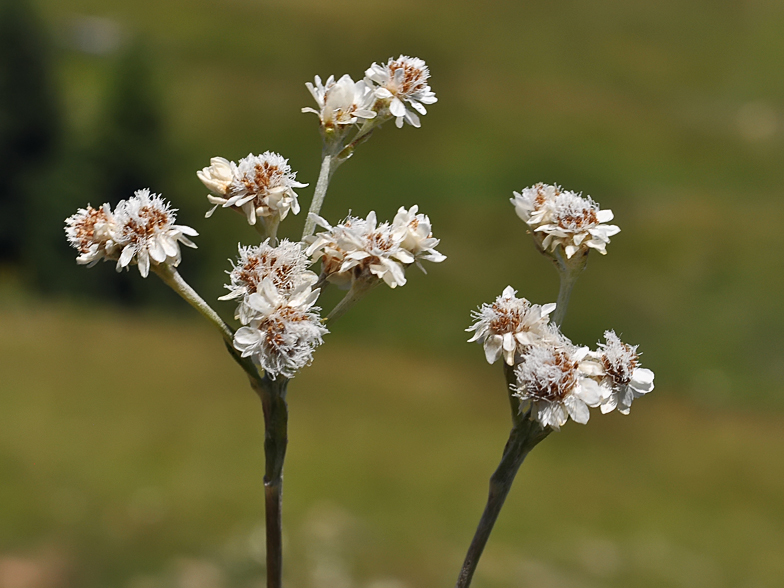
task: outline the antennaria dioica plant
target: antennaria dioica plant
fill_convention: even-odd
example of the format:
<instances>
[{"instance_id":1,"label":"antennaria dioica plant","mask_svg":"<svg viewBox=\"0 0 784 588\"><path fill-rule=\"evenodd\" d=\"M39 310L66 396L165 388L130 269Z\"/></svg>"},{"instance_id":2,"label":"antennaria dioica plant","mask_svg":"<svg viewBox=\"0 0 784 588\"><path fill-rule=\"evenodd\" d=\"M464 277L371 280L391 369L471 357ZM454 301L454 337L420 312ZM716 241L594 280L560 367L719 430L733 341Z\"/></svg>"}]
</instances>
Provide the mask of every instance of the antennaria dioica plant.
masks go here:
<instances>
[{"instance_id":1,"label":"antennaria dioica plant","mask_svg":"<svg viewBox=\"0 0 784 588\"><path fill-rule=\"evenodd\" d=\"M405 284L407 267L446 259L437 249L429 218L415 206L401 207L390 222L379 222L372 210L365 218L350 215L334 225L319 215L333 174L381 125L394 119L396 126L420 126L420 116L437 100L428 83L429 71L423 60L402 55L383 64L372 64L357 83L349 75L306 84L318 106L302 110L317 114L322 138L321 167L300 241L277 239L280 222L301 211L297 191L305 187L284 157L269 150L234 162L218 156L196 174L210 192L208 218L219 208L235 210L260 233L260 243L240 247L221 300L235 302L236 328L228 324L178 273L182 245L194 247L195 229L175 224L176 212L161 196L142 188L112 209L109 204L81 209L66 220L66 236L78 253L78 264L92 265L102 260L115 262L118 271L136 265L142 278L154 273L219 330L230 356L242 368L262 402L264 416L266 556L267 588L282 586L282 482L287 443L288 409L286 398L289 381L310 362L332 323L383 281L392 289ZM559 331L574 283L585 266L590 248L604 254L610 237L620 230L607 223L613 216L589 198L541 183L512 198L517 214L530 226L537 248L554 261L562 281L557 303L540 306L518 297L510 285L496 300L474 312L473 341L482 342L489 363L502 359L512 414L513 426L500 465L491 478L489 498L456 585L467 588L517 471L530 450L569 419L587 423L590 406L627 413L633 399L653 389L653 372L640 367L636 347L626 345L610 330L595 352L574 344ZM326 314L317 304L321 291L330 285L347 291L344 297ZM320 261L319 275L309 268Z\"/></svg>"}]
</instances>

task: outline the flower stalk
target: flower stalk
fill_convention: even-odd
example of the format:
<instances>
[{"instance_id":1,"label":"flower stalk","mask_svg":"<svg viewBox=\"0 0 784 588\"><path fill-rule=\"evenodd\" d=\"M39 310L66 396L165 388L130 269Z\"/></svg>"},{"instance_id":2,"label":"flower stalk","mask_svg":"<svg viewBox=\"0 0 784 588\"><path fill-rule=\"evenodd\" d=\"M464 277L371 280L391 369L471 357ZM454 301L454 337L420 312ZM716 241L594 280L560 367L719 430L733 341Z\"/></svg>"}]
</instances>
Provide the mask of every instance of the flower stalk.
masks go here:
<instances>
[{"instance_id":1,"label":"flower stalk","mask_svg":"<svg viewBox=\"0 0 784 588\"><path fill-rule=\"evenodd\" d=\"M564 258L564 254L563 249L557 248L554 253L554 262L558 271L560 280L558 297L556 304L556 308L552 316L552 321L560 328L563 323L572 291L580 274L585 268L587 264L587 250L578 254L570 259Z\"/></svg>"},{"instance_id":2,"label":"flower stalk","mask_svg":"<svg viewBox=\"0 0 784 588\"><path fill-rule=\"evenodd\" d=\"M282 498L283 468L287 444L288 409L285 397L289 379L280 376L274 380L265 375L261 380L252 378L250 383L261 399L263 408L265 428L265 474L264 478L265 502L267 588L282 588Z\"/></svg>"},{"instance_id":3,"label":"flower stalk","mask_svg":"<svg viewBox=\"0 0 784 588\"><path fill-rule=\"evenodd\" d=\"M323 204L331 177L340 162L332 153L328 152L324 154L312 202L308 213L303 231L302 239L313 235L315 231L316 221L313 215L318 215Z\"/></svg>"},{"instance_id":4,"label":"flower stalk","mask_svg":"<svg viewBox=\"0 0 784 588\"><path fill-rule=\"evenodd\" d=\"M543 427L538 423L527 418L517 418L503 452L500 464L490 479L488 499L477 529L468 550L456 584L456 588L468 588L471 582L481 556L518 471L530 451L553 431L548 427Z\"/></svg>"},{"instance_id":5,"label":"flower stalk","mask_svg":"<svg viewBox=\"0 0 784 588\"><path fill-rule=\"evenodd\" d=\"M373 276L366 276L355 280L350 289L324 320L326 322L333 322L339 318L344 314L369 292L381 283L381 280Z\"/></svg>"},{"instance_id":6,"label":"flower stalk","mask_svg":"<svg viewBox=\"0 0 784 588\"><path fill-rule=\"evenodd\" d=\"M227 345L231 348L234 334L232 330L209 305L181 276L175 268L167 264L155 264L150 267L161 279L204 317L218 329Z\"/></svg>"}]
</instances>

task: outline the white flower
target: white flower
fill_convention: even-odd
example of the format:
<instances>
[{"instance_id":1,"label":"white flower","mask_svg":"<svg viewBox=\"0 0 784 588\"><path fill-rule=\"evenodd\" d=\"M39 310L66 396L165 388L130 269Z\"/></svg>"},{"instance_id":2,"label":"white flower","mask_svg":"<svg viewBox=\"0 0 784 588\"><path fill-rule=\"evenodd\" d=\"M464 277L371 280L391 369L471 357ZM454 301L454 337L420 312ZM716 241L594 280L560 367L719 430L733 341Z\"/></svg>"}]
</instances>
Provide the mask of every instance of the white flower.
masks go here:
<instances>
[{"instance_id":1,"label":"white flower","mask_svg":"<svg viewBox=\"0 0 784 588\"><path fill-rule=\"evenodd\" d=\"M543 251L555 251L557 247L562 246L567 259L571 259L578 251L587 252L590 247L606 255L606 246L610 241L610 237L620 232L620 227L605 224L614 218L611 210L600 210L599 205L590 198L570 191L564 191L558 186L538 184L532 187L524 189L521 193L514 192L514 198L510 199L519 217L531 227L538 244Z\"/></svg>"},{"instance_id":2,"label":"white flower","mask_svg":"<svg viewBox=\"0 0 784 588\"><path fill-rule=\"evenodd\" d=\"M416 113L406 107L406 103L420 114L425 116L426 110L424 105L436 103L437 99L427 82L430 76L428 68L422 59L400 55L398 59L390 58L385 65L372 64L365 72L365 80L368 85L374 88L375 95L392 116L396 118L396 126L399 128L403 126L404 121L416 127L420 126L419 118Z\"/></svg>"},{"instance_id":3,"label":"white flower","mask_svg":"<svg viewBox=\"0 0 784 588\"><path fill-rule=\"evenodd\" d=\"M475 332L469 342L479 341L483 343L487 361L492 364L503 355L505 362L511 366L515 365L515 356L521 354L530 346L549 336L550 332L546 328L549 314L555 309L556 304L536 305L523 298L517 298L515 290L509 285L492 305L484 303L479 310L471 313L476 322L466 330Z\"/></svg>"},{"instance_id":4,"label":"white flower","mask_svg":"<svg viewBox=\"0 0 784 588\"><path fill-rule=\"evenodd\" d=\"M563 335L560 343L548 342L533 346L528 350L515 370L518 385L511 388L522 403L531 402L531 418L539 422L544 426L557 430L571 417L575 421L582 424L587 423L590 417L589 408L599 406L603 400L603 389L580 369L580 363L588 353L588 348L575 348Z\"/></svg>"},{"instance_id":5,"label":"white flower","mask_svg":"<svg viewBox=\"0 0 784 588\"><path fill-rule=\"evenodd\" d=\"M404 207L400 207L392 222L393 230L401 232L402 238L400 246L410 252L416 259L415 263L426 274L425 268L421 265L420 259L437 263L445 260L446 256L435 250L440 241L432 236L431 224L428 215L418 214L418 205L414 205L408 210Z\"/></svg>"},{"instance_id":6,"label":"white flower","mask_svg":"<svg viewBox=\"0 0 784 588\"><path fill-rule=\"evenodd\" d=\"M214 157L209 160L211 165L197 172L197 176L208 189L216 195L225 196L228 192L234 177L234 173L235 167L233 163L221 157Z\"/></svg>"},{"instance_id":7,"label":"white flower","mask_svg":"<svg viewBox=\"0 0 784 588\"><path fill-rule=\"evenodd\" d=\"M75 214L66 219L65 230L68 242L79 252L77 263L92 266L101 260L117 260L118 248L114 240L115 222L109 203L105 203L102 207L95 209L89 205Z\"/></svg>"},{"instance_id":8,"label":"white flower","mask_svg":"<svg viewBox=\"0 0 784 588\"><path fill-rule=\"evenodd\" d=\"M300 209L296 194L293 189L308 186L296 181L296 173L292 172L287 160L278 154L268 151L258 156L251 154L240 160L239 164L217 157L211 159L211 165L198 172L197 176L213 194L208 196L208 200L215 205L205 216L210 216L218 206L235 209L244 213L251 225L256 224L257 218L268 219L275 224L286 217L290 209L296 215Z\"/></svg>"},{"instance_id":9,"label":"white flower","mask_svg":"<svg viewBox=\"0 0 784 588\"><path fill-rule=\"evenodd\" d=\"M257 292L263 280L268 277L280 295L286 295L305 286L312 286L318 279L314 272L307 270L309 261L300 244L283 239L277 247L271 246L268 239L258 246L239 247L239 259L230 272L230 284L225 286L230 292L218 299L223 300L240 299L235 315L244 325L249 322L254 312L247 302L248 297Z\"/></svg>"},{"instance_id":10,"label":"white flower","mask_svg":"<svg viewBox=\"0 0 784 588\"><path fill-rule=\"evenodd\" d=\"M306 85L318 105L318 110L311 108L303 108L301 112L311 112L318 115L323 127L330 128L355 124L361 119L372 119L376 116L376 112L372 110L375 96L372 90L364 81L354 82L349 75L344 75L336 83L334 76L330 76L324 85L319 76L315 76L315 85L308 82Z\"/></svg>"},{"instance_id":11,"label":"white flower","mask_svg":"<svg viewBox=\"0 0 784 588\"><path fill-rule=\"evenodd\" d=\"M416 215L416 206L410 212L403 208L398 211L397 222L377 224L375 212L370 212L366 219L350 216L333 228L324 218L316 217L317 224L328 230L310 238L307 254L313 257L313 261L322 260L322 276L330 281L344 287L351 285L358 279L380 279L393 288L406 284L405 268L421 259L438 262L446 258L432 248L439 242L432 238L428 219L423 215ZM420 235L418 227L420 223L427 236Z\"/></svg>"},{"instance_id":12,"label":"white flower","mask_svg":"<svg viewBox=\"0 0 784 588\"><path fill-rule=\"evenodd\" d=\"M589 356L589 360L585 362L583 369L598 380L604 392L605 399L601 406L602 413L608 413L617 408L619 412L625 415L629 414L632 401L654 389L654 373L649 369L639 367L639 355L637 351L637 346L631 346L622 342L614 331L605 331L604 336L606 343L598 344L598 350Z\"/></svg>"},{"instance_id":13,"label":"white flower","mask_svg":"<svg viewBox=\"0 0 784 588\"><path fill-rule=\"evenodd\" d=\"M280 375L291 379L299 369L311 363L315 348L323 343L323 336L328 333L317 314L320 309L314 305L319 295L319 290L311 290L310 286L305 286L287 296L282 295L275 286L271 278L265 277L257 291L247 297L247 303L255 313L249 324L238 329L234 337L234 347L241 353L242 357L249 357L273 379Z\"/></svg>"},{"instance_id":14,"label":"white flower","mask_svg":"<svg viewBox=\"0 0 784 588\"><path fill-rule=\"evenodd\" d=\"M114 241L122 250L117 263L118 272L133 263L138 264L140 275L147 277L151 263L177 266L181 258L179 243L195 248L197 246L186 236L198 236L197 232L190 227L173 224L176 219L175 209L171 209L169 204L158 195L150 193L149 188L135 191L134 196L119 203L115 211L115 232Z\"/></svg>"}]
</instances>

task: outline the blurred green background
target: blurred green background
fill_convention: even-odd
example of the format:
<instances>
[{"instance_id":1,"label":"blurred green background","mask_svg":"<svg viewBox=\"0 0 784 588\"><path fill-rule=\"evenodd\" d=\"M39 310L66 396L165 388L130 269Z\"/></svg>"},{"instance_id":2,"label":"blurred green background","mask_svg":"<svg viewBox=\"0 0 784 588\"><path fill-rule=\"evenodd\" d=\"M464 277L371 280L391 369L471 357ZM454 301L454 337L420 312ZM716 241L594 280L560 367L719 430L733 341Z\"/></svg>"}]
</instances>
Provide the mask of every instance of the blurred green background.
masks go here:
<instances>
[{"instance_id":1,"label":"blurred green background","mask_svg":"<svg viewBox=\"0 0 784 588\"><path fill-rule=\"evenodd\" d=\"M313 101L303 84L317 74L360 77L368 65L402 53L426 59L437 98L419 129L384 126L335 176L322 214L331 221L376 209L381 219L415 203L431 218L448 260L423 275L412 267L404 289L379 288L336 325L313 364L293 381L284 509L287 585L296 588L418 588L452 585L485 501L487 483L508 435L508 408L499 368L486 365L480 346L465 344L470 311L511 285L535 303L554 301L558 276L534 248L508 201L512 191L542 181L585 192L613 211L622 230L603 257L593 255L574 293L564 331L578 343L593 345L609 327L641 346L644 364L656 371L656 392L636 402L630 416L596 414L587 427L571 424L537 448L523 467L474 580L480 587L784 587L784 370L782 332L784 181L784 4L767 0L453 2L269 0L0 0L0 588L255 588L263 585L262 423L259 403L209 327L154 278L115 274L112 264L78 268L63 236L63 219L88 203L115 202L143 186L164 194L200 234L198 251L186 251L181 271L209 301L219 296L237 243L257 240L240 216L220 211L206 222L206 191L194 174L217 154L234 160L270 149L288 157L300 180L315 185L321 151L315 116L299 113ZM303 215L285 221L282 234L297 238ZM231 316L231 304L215 302L223 316ZM324 306L334 305L339 293L326 292ZM306 208L312 188L299 191Z\"/></svg>"}]
</instances>

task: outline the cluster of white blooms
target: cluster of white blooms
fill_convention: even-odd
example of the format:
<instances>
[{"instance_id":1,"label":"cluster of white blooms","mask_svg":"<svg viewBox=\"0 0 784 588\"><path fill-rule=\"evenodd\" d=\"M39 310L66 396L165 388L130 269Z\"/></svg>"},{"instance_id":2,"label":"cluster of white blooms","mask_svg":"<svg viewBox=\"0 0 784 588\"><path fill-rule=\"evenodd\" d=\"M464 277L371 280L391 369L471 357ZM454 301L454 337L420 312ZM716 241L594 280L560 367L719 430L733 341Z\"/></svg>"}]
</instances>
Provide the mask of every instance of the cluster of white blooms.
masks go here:
<instances>
[{"instance_id":1,"label":"cluster of white blooms","mask_svg":"<svg viewBox=\"0 0 784 588\"><path fill-rule=\"evenodd\" d=\"M300 209L297 195L293 188L302 188L308 185L296 181L296 172L292 172L287 160L278 154L268 151L260 155L250 154L236 163L227 160L221 157L215 157L210 160L211 165L197 172L197 176L212 193L206 197L214 206L205 216L210 217L217 207L232 208L245 214L249 224L255 225L258 217L276 224L286 217L290 210L296 215Z\"/></svg>"},{"instance_id":2,"label":"cluster of white blooms","mask_svg":"<svg viewBox=\"0 0 784 588\"><path fill-rule=\"evenodd\" d=\"M239 301L235 316L244 326L237 330L234 337L234 347L245 357L249 357L274 380L279 374L290 379L300 369L311 362L315 348L323 343L323 336L328 332L319 315L320 308L314 306L321 290L311 288L318 277L306 267L310 264L299 243L284 240L275 248L267 240L258 246L240 247L238 260L230 273L230 284L225 286L230 292L220 299Z\"/></svg>"},{"instance_id":3,"label":"cluster of white blooms","mask_svg":"<svg viewBox=\"0 0 784 588\"><path fill-rule=\"evenodd\" d=\"M549 314L555 310L556 304L536 305L523 298L517 298L515 290L509 285L493 304L483 304L478 311L472 311L472 317L477 321L466 330L475 332L469 342L481 341L483 344L487 360L492 365L502 354L506 363L511 366L515 365L515 358L520 356L530 346L539 342L549 334L547 327Z\"/></svg>"},{"instance_id":4,"label":"cluster of white blooms","mask_svg":"<svg viewBox=\"0 0 784 588\"><path fill-rule=\"evenodd\" d=\"M516 382L511 389L521 402L521 410L530 405L530 416L545 426L558 430L570 417L577 422L586 423L590 417L588 407L600 407L604 414L617 408L622 414L628 414L632 400L652 390L654 376L652 371L639 367L639 357L635 347L623 344L612 330L605 333L606 343L599 344L597 351L591 351L586 347L576 347L549 319L549 315L555 308L555 304L535 305L523 298L517 298L515 290L508 286L493 304L485 304L471 314L476 322L466 330L476 332L469 341L483 343L487 362L493 363L502 357L509 366L513 366Z\"/></svg>"},{"instance_id":5,"label":"cluster of white blooms","mask_svg":"<svg viewBox=\"0 0 784 588\"><path fill-rule=\"evenodd\" d=\"M253 313L247 303L247 298L258 291L262 282L266 278L270 279L278 292L285 295L316 283L317 275L306 268L311 264L304 254L300 243L283 240L274 248L268 239L257 246L239 247L239 257L237 263L232 263L233 267L229 273L230 283L226 287L230 292L218 299L223 300L236 300L240 301L234 316L244 324L248 323Z\"/></svg>"},{"instance_id":6,"label":"cluster of white blooms","mask_svg":"<svg viewBox=\"0 0 784 588\"><path fill-rule=\"evenodd\" d=\"M526 402L531 402L531 417L543 425L557 430L571 417L574 421L584 424L588 422L590 415L588 407L599 407L605 398L601 387L580 368L580 364L589 352L587 348L577 348L562 335L561 340L547 340L533 346L523 355L520 363L515 369L517 384L513 389L515 394L521 401L521 408Z\"/></svg>"},{"instance_id":7,"label":"cluster of white blooms","mask_svg":"<svg viewBox=\"0 0 784 588\"><path fill-rule=\"evenodd\" d=\"M419 58L401 55L396 59L390 58L386 64L373 64L366 70L364 79L356 82L347 74L336 81L331 75L324 84L317 75L314 84L305 84L318 105L318 110L304 107L302 112L312 112L318 115L323 129L339 130L353 124L376 119L375 123L380 124L394 117L398 129L406 122L415 127L421 126L418 114L426 115L426 105L435 103L437 99L427 82L430 76L427 65Z\"/></svg>"},{"instance_id":8,"label":"cluster of white blooms","mask_svg":"<svg viewBox=\"0 0 784 588\"><path fill-rule=\"evenodd\" d=\"M386 64L381 65L373 63L364 74L366 83L375 85L374 92L377 98L395 119L397 128L403 127L404 121L415 127L420 127L419 118L416 113L406 107L406 103L421 115L426 115L425 105L433 104L438 100L427 82L430 76L428 68L422 59L401 55L396 59L390 58Z\"/></svg>"},{"instance_id":9,"label":"cluster of white blooms","mask_svg":"<svg viewBox=\"0 0 784 588\"><path fill-rule=\"evenodd\" d=\"M97 210L89 206L66 219L65 231L70 244L80 252L76 263L93 265L102 259L117 261L117 271L137 263L141 277L147 277L151 264L164 264L175 267L180 264L181 254L179 243L191 247L197 247L187 236L198 236L196 231L189 227L175 224L176 212L160 195L152 194L147 188L135 192L134 197L120 201L113 214L108 202Z\"/></svg>"},{"instance_id":10,"label":"cluster of white blooms","mask_svg":"<svg viewBox=\"0 0 784 588\"><path fill-rule=\"evenodd\" d=\"M637 351L637 346L631 346L622 342L614 331L606 331L604 335L605 343L599 343L597 351L590 354L590 361L585 363L583 368L593 377L599 381L606 399L602 405L602 412L606 413L616 409L623 414L628 414L633 400L649 392L653 389L654 374L650 369L639 367L639 355Z\"/></svg>"},{"instance_id":11,"label":"cluster of white blooms","mask_svg":"<svg viewBox=\"0 0 784 588\"><path fill-rule=\"evenodd\" d=\"M620 232L620 227L605 224L614 218L611 210L601 210L596 202L575 192L562 190L559 186L540 183L525 189L521 193L514 192L514 198L510 199L519 217L531 227L538 246L545 252L554 252L560 245L569 260L578 252L586 253L590 247L606 255L606 246L610 241L610 237Z\"/></svg>"},{"instance_id":12,"label":"cluster of white blooms","mask_svg":"<svg viewBox=\"0 0 784 588\"><path fill-rule=\"evenodd\" d=\"M349 216L341 223L333 227L324 218L316 217L317 224L328 230L308 238L309 246L306 253L315 261L322 261L322 278L346 289L358 280L380 279L393 288L406 284L405 268L415 262L422 269L421 260L440 262L447 258L435 249L440 241L432 236L430 220L426 215L417 213L418 207L414 206L409 210L401 206L392 223L378 224L375 213L371 211L365 219Z\"/></svg>"},{"instance_id":13,"label":"cluster of white blooms","mask_svg":"<svg viewBox=\"0 0 784 588\"><path fill-rule=\"evenodd\" d=\"M114 240L115 228L114 218L109 204L106 203L98 209L93 208L89 205L84 209L79 209L77 213L67 218L65 229L67 240L79 253L76 260L78 264L92 266L101 260L117 260L118 247Z\"/></svg>"}]
</instances>

